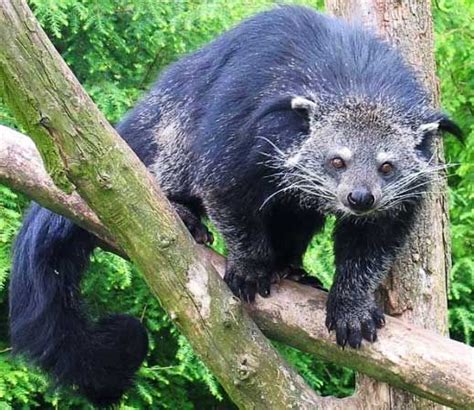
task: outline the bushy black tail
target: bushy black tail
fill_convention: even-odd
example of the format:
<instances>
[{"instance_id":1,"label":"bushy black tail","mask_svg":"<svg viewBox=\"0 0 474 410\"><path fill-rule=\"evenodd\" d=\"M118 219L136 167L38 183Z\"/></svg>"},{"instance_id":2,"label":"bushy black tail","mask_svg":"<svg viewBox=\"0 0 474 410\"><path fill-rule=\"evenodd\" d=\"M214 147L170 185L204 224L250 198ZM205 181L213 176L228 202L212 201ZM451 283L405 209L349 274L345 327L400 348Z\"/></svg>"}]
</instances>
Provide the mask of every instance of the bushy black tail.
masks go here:
<instances>
[{"instance_id":1,"label":"bushy black tail","mask_svg":"<svg viewBox=\"0 0 474 410\"><path fill-rule=\"evenodd\" d=\"M131 385L133 376L145 357L147 350L147 334L140 321L125 315L111 315L94 324L86 317L80 298L79 283L95 244L94 237L68 220L35 204L28 213L15 244L10 289L10 309L11 339L14 352L23 354L47 371L52 373L60 384L76 385L82 393L92 402L99 405L107 405L118 401L125 390Z\"/></svg>"}]
</instances>

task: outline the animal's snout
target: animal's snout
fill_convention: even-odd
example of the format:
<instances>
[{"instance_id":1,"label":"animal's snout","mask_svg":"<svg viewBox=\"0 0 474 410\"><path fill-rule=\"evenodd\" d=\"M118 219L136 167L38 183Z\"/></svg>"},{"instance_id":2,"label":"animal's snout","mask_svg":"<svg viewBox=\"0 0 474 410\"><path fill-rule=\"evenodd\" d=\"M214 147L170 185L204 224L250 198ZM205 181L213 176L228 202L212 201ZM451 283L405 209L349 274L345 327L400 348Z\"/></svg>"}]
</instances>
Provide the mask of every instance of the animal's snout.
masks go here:
<instances>
[{"instance_id":1,"label":"animal's snout","mask_svg":"<svg viewBox=\"0 0 474 410\"><path fill-rule=\"evenodd\" d=\"M349 193L347 197L347 200L351 209L361 212L371 209L375 201L375 197L370 191L365 188L358 188Z\"/></svg>"}]
</instances>

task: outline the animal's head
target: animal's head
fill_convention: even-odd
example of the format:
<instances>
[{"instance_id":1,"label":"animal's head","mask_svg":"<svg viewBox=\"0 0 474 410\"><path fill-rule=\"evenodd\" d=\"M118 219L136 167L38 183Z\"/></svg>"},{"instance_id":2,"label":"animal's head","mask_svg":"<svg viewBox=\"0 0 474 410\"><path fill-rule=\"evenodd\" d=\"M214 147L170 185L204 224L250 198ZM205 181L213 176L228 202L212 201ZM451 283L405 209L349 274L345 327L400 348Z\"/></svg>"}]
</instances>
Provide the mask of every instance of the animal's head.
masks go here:
<instances>
[{"instance_id":1,"label":"animal's head","mask_svg":"<svg viewBox=\"0 0 474 410\"><path fill-rule=\"evenodd\" d=\"M381 103L368 103L359 99L347 100L332 107L322 106L310 98L294 97L290 100L291 110L299 115L307 126L304 135L295 136L292 143L277 147L276 142L272 147L276 155L275 167L281 172L280 189L298 196L304 205L311 207L316 206L325 211L338 214L369 217L400 209L407 203L417 201L428 191L430 183L437 177L442 166L438 165L433 155L433 141L443 130L460 136L460 129L444 115L426 110L415 111L403 116L392 107Z\"/></svg>"}]
</instances>

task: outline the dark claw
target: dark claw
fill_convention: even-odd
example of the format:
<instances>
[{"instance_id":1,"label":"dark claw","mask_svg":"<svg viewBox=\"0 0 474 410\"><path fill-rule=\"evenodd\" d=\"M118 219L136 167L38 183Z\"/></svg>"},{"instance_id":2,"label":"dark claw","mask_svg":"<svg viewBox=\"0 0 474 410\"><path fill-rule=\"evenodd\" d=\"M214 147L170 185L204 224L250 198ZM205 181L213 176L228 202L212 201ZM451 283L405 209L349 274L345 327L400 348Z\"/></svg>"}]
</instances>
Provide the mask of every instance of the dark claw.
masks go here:
<instances>
[{"instance_id":1,"label":"dark claw","mask_svg":"<svg viewBox=\"0 0 474 410\"><path fill-rule=\"evenodd\" d=\"M202 244L212 244L214 239L212 234L202 222L199 215L195 214L192 210L185 205L176 202L172 202L175 209L183 222L197 243Z\"/></svg>"},{"instance_id":2,"label":"dark claw","mask_svg":"<svg viewBox=\"0 0 474 410\"><path fill-rule=\"evenodd\" d=\"M380 328L384 327L386 323L385 318L383 313L380 309L376 309L372 314L372 317L375 323L376 327L380 329Z\"/></svg>"},{"instance_id":3,"label":"dark claw","mask_svg":"<svg viewBox=\"0 0 474 410\"><path fill-rule=\"evenodd\" d=\"M270 275L266 276L262 275L256 278L254 275L248 275L241 274L239 268L245 272L245 268L239 267L228 263L224 279L233 293L245 302L250 303L254 301L257 292L263 297L267 297L270 295L271 277Z\"/></svg>"},{"instance_id":4,"label":"dark claw","mask_svg":"<svg viewBox=\"0 0 474 410\"><path fill-rule=\"evenodd\" d=\"M348 340L347 327L344 323L337 323L336 328L336 338L337 344L344 348L346 345Z\"/></svg>"},{"instance_id":5,"label":"dark claw","mask_svg":"<svg viewBox=\"0 0 474 410\"><path fill-rule=\"evenodd\" d=\"M270 290L268 289L264 289L260 290L259 288L259 295L265 298L266 298L270 296Z\"/></svg>"},{"instance_id":6,"label":"dark claw","mask_svg":"<svg viewBox=\"0 0 474 410\"><path fill-rule=\"evenodd\" d=\"M330 332L335 329L335 323L331 318L329 314L326 317L325 325L329 332Z\"/></svg>"},{"instance_id":7,"label":"dark claw","mask_svg":"<svg viewBox=\"0 0 474 410\"><path fill-rule=\"evenodd\" d=\"M335 295L330 293L328 298L327 309L326 326L330 332L335 328L336 332L336 340L339 345L344 347L348 344L351 348L359 348L362 344L363 339L374 343L377 339L377 328L382 328L385 322L383 311L375 306L375 304L366 304L351 300L349 301L339 298Z\"/></svg>"},{"instance_id":8,"label":"dark claw","mask_svg":"<svg viewBox=\"0 0 474 410\"><path fill-rule=\"evenodd\" d=\"M349 345L353 348L359 348L361 345L362 340L362 336L360 326L361 325L357 322L353 324L348 326L348 334L349 332L348 341Z\"/></svg>"},{"instance_id":9,"label":"dark claw","mask_svg":"<svg viewBox=\"0 0 474 410\"><path fill-rule=\"evenodd\" d=\"M258 290L259 295L265 298L269 296L270 295L270 291L271 283L270 278L267 278L263 277L265 278L260 278L257 284Z\"/></svg>"},{"instance_id":10,"label":"dark claw","mask_svg":"<svg viewBox=\"0 0 474 410\"><path fill-rule=\"evenodd\" d=\"M191 225L187 225L188 229L193 237L197 243L202 244L207 244L211 245L212 244L214 239L212 233L208 230L206 226L199 221L199 225L197 224Z\"/></svg>"},{"instance_id":11,"label":"dark claw","mask_svg":"<svg viewBox=\"0 0 474 410\"><path fill-rule=\"evenodd\" d=\"M370 320L362 322L362 336L367 340L371 342L373 342L377 340L376 327L374 321Z\"/></svg>"},{"instance_id":12,"label":"dark claw","mask_svg":"<svg viewBox=\"0 0 474 410\"><path fill-rule=\"evenodd\" d=\"M257 286L256 282L253 280L244 280L241 285L241 289L240 290L242 297L243 300L248 303L252 303L255 299L256 294Z\"/></svg>"}]
</instances>

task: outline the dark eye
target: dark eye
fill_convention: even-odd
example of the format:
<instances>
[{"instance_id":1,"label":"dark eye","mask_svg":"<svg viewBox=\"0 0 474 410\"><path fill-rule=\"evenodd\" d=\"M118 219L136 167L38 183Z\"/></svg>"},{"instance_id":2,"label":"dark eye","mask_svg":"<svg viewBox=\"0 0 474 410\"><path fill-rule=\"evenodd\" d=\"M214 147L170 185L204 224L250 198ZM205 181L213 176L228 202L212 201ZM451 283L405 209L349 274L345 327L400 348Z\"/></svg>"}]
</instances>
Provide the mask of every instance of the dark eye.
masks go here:
<instances>
[{"instance_id":1,"label":"dark eye","mask_svg":"<svg viewBox=\"0 0 474 410\"><path fill-rule=\"evenodd\" d=\"M332 158L330 162L333 167L337 169L342 169L346 167L345 163L343 159L339 157Z\"/></svg>"},{"instance_id":2,"label":"dark eye","mask_svg":"<svg viewBox=\"0 0 474 410\"><path fill-rule=\"evenodd\" d=\"M393 170L394 168L392 164L388 162L386 162L382 164L379 169L382 174L386 175L390 174Z\"/></svg>"}]
</instances>

